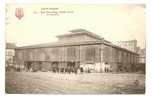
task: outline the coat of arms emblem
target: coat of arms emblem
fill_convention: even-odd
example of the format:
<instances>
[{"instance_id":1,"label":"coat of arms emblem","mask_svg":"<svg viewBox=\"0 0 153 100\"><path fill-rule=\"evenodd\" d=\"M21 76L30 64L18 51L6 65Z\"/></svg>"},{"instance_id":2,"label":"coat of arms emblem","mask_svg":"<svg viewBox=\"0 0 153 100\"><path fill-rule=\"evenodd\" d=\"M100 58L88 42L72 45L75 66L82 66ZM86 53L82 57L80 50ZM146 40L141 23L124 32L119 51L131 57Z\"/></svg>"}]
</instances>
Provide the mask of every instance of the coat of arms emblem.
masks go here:
<instances>
[{"instance_id":1,"label":"coat of arms emblem","mask_svg":"<svg viewBox=\"0 0 153 100\"><path fill-rule=\"evenodd\" d=\"M15 11L15 16L20 20L24 15L24 13L23 8L19 7L20 8L16 8Z\"/></svg>"}]
</instances>

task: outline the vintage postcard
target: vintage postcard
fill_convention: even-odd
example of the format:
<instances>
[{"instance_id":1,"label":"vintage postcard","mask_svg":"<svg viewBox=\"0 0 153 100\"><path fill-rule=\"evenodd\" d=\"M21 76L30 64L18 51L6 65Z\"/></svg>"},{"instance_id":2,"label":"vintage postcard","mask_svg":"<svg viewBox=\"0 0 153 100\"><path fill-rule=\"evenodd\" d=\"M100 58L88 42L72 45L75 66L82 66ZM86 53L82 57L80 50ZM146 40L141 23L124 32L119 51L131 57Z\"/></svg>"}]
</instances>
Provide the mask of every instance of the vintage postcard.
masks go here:
<instances>
[{"instance_id":1,"label":"vintage postcard","mask_svg":"<svg viewBox=\"0 0 153 100\"><path fill-rule=\"evenodd\" d=\"M6 53L5 62L6 76L5 91L9 94L145 94L145 74L146 76L145 67L146 61L145 24L146 4L6 4Z\"/></svg>"}]
</instances>

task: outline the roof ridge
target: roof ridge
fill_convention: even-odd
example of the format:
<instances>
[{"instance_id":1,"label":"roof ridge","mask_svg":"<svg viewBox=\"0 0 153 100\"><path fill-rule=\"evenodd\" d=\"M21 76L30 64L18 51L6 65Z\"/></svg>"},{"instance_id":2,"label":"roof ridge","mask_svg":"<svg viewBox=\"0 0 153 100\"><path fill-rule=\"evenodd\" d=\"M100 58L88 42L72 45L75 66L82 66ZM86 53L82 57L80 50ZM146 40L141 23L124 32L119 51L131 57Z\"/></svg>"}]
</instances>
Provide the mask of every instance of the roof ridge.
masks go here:
<instances>
[{"instance_id":1,"label":"roof ridge","mask_svg":"<svg viewBox=\"0 0 153 100\"><path fill-rule=\"evenodd\" d=\"M72 30L68 31L71 32L71 33L59 35L57 36L58 38L63 37L71 36L74 35L78 35L85 34L94 38L98 39L102 39L102 37L94 33L81 28Z\"/></svg>"}]
</instances>

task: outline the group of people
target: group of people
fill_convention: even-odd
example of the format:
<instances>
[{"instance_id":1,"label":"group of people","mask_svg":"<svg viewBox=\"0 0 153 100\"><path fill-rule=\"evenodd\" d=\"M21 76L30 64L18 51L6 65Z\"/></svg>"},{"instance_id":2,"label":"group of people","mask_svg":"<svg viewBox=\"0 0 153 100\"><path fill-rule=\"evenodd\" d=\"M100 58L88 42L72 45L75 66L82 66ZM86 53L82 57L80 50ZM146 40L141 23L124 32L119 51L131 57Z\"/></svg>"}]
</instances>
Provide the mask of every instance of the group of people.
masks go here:
<instances>
[{"instance_id":1,"label":"group of people","mask_svg":"<svg viewBox=\"0 0 153 100\"><path fill-rule=\"evenodd\" d=\"M112 68L110 64L106 62L101 63L103 64L99 63L93 64L84 64L80 65L80 68L82 68L84 72L89 72L93 70L93 71L100 72L111 72L112 70Z\"/></svg>"},{"instance_id":2,"label":"group of people","mask_svg":"<svg viewBox=\"0 0 153 100\"><path fill-rule=\"evenodd\" d=\"M104 73L105 72L111 72L112 71L111 66L111 65L106 62L105 61L102 65Z\"/></svg>"},{"instance_id":3,"label":"group of people","mask_svg":"<svg viewBox=\"0 0 153 100\"><path fill-rule=\"evenodd\" d=\"M62 72L65 73L63 72L72 73L81 73L86 72L84 73L89 73L93 71L94 72L105 72L105 73L113 71L112 70L112 68L110 64L106 62L101 63L103 64L99 63L93 64L83 64L79 65L76 69L74 66L68 66L67 68L63 68L63 69L56 67L58 68L53 68L53 72ZM18 71L22 71L26 69L27 70L24 65L16 65L14 66L17 72ZM28 71L33 71L29 69Z\"/></svg>"}]
</instances>

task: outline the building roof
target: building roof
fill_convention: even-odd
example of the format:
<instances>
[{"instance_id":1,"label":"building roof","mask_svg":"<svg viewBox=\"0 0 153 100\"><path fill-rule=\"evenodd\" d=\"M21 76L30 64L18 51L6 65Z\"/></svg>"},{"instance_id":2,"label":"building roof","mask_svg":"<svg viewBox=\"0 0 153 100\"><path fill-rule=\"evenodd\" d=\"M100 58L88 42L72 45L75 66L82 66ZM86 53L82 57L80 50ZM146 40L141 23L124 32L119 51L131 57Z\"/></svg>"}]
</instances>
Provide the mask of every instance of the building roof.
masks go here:
<instances>
[{"instance_id":1,"label":"building roof","mask_svg":"<svg viewBox=\"0 0 153 100\"><path fill-rule=\"evenodd\" d=\"M102 43L109 46L120 49L121 50L127 51L132 53L136 53L135 54L137 53L128 50L124 48L122 48L111 43L99 41L87 41L85 42L74 42L68 43L56 42L52 43L54 42L50 43L46 43L33 45L27 46L17 47L15 48L19 50L22 49L28 49L43 48L56 47L67 46L71 46L86 45L91 45L98 44L102 44Z\"/></svg>"},{"instance_id":2,"label":"building roof","mask_svg":"<svg viewBox=\"0 0 153 100\"><path fill-rule=\"evenodd\" d=\"M82 35L87 35L93 38L100 39L98 40L104 39L100 37L100 36L93 33L84 29L75 29L73 30L68 31L70 32L70 33L57 36L58 38L65 37L75 36Z\"/></svg>"},{"instance_id":3,"label":"building roof","mask_svg":"<svg viewBox=\"0 0 153 100\"><path fill-rule=\"evenodd\" d=\"M33 45L27 46L18 47L15 49L28 49L37 48L41 48L54 47L67 46L71 46L69 45L73 46L78 45L83 45L90 44L88 45L97 44L103 43L100 41L86 41L84 42L73 42L69 43L71 42L66 43L60 42L56 42L46 43Z\"/></svg>"},{"instance_id":4,"label":"building roof","mask_svg":"<svg viewBox=\"0 0 153 100\"><path fill-rule=\"evenodd\" d=\"M102 43L109 46L120 49L121 50L127 51L133 53L138 54L136 53L126 49L113 44L113 43L110 42L106 40L103 39L105 38L102 38L99 36L95 34L90 32L83 29L77 29L75 30L71 30L72 33L70 34L66 34L58 36L56 37L65 37L75 35L80 35L85 34L91 36L95 38L96 38L100 39L96 41L89 41L79 42L81 41L73 42L65 42L67 43L62 42L58 42L46 43L33 45L27 46L18 47L15 49L27 49L42 48L57 47L65 46L69 46L84 45L89 45L98 44L102 44ZM102 41L99 41L100 40Z\"/></svg>"}]
</instances>

